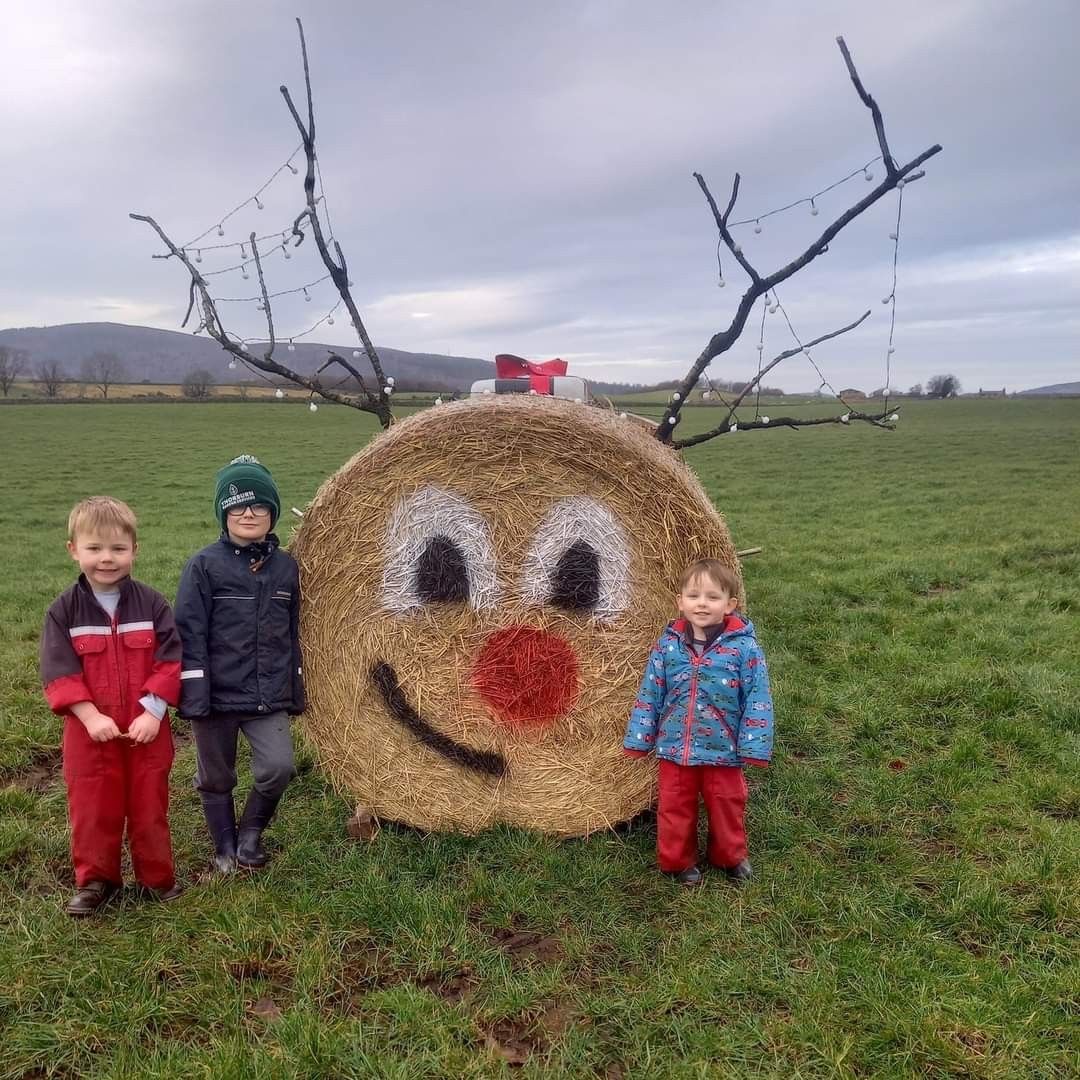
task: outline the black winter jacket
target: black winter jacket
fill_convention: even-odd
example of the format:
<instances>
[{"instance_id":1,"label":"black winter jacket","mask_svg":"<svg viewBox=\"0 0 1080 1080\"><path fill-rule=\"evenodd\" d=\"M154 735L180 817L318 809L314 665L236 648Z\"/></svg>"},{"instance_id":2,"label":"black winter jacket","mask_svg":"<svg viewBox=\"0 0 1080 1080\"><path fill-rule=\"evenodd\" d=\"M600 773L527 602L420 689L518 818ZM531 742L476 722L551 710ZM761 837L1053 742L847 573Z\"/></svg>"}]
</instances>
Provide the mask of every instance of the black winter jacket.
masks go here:
<instances>
[{"instance_id":1,"label":"black winter jacket","mask_svg":"<svg viewBox=\"0 0 1080 1080\"><path fill-rule=\"evenodd\" d=\"M270 534L271 553L259 563L260 546L238 546L225 535L190 558L181 576L174 611L183 647L179 714L185 718L205 718L212 712L269 713L283 709L293 715L303 712L306 706L299 639L299 573L293 556L278 547L276 535Z\"/></svg>"}]
</instances>

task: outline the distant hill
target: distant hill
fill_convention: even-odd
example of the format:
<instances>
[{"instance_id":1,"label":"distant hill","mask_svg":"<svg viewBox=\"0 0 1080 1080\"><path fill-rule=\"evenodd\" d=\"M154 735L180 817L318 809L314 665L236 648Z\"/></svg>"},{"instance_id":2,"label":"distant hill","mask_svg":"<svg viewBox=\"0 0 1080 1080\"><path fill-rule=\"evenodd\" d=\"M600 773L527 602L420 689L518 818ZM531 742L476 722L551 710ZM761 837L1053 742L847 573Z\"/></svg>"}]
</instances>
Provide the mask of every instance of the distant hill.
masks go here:
<instances>
[{"instance_id":1,"label":"distant hill","mask_svg":"<svg viewBox=\"0 0 1080 1080\"><path fill-rule=\"evenodd\" d=\"M0 344L26 352L31 371L42 361L58 361L67 378L77 379L84 360L96 352L115 353L124 364L131 382L178 383L194 369L207 369L220 382L257 378L241 369L234 372L227 371L229 356L216 342L202 335L130 325L102 322L0 330ZM412 352L377 346L385 374L394 377L401 388L466 391L475 380L495 378L494 361L465 357ZM295 352L287 352L287 345L280 342L274 357L301 374L309 375L325 362L330 345L297 342ZM591 382L595 392L610 394L641 388L637 385ZM335 349L351 359L351 346L334 345ZM356 363L362 373L369 369L365 356Z\"/></svg>"},{"instance_id":2,"label":"distant hill","mask_svg":"<svg viewBox=\"0 0 1080 1080\"><path fill-rule=\"evenodd\" d=\"M111 323L82 323L0 330L0 344L27 352L31 368L48 359L59 363L69 378L77 378L83 361L95 352L115 353L122 361L132 382L179 383L191 371L203 367L223 382L228 377L244 377L245 372L227 373L228 356L214 340L188 333ZM404 386L423 386L438 390L466 390L474 380L494 377L494 363L482 359L410 352L378 346L385 373ZM328 346L320 343L297 343L295 352L287 352L285 343L278 346L279 360L303 374L310 374L326 361ZM357 366L364 370L367 358Z\"/></svg>"},{"instance_id":3,"label":"distant hill","mask_svg":"<svg viewBox=\"0 0 1080 1080\"><path fill-rule=\"evenodd\" d=\"M1072 383L1056 384L1017 392L1021 395L1035 395L1052 396L1059 395L1063 396L1070 395L1080 395L1080 382L1070 382Z\"/></svg>"}]
</instances>

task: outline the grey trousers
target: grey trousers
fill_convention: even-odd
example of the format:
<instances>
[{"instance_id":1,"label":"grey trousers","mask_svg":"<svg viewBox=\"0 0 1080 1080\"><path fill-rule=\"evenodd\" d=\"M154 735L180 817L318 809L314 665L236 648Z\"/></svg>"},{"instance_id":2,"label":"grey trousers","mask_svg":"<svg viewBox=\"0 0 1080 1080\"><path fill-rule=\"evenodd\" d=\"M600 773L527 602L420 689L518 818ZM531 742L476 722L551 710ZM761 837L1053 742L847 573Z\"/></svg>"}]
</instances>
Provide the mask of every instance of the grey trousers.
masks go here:
<instances>
[{"instance_id":1,"label":"grey trousers","mask_svg":"<svg viewBox=\"0 0 1080 1080\"><path fill-rule=\"evenodd\" d=\"M203 720L191 720L197 752L196 788L205 804L230 801L237 782L236 761L239 733L243 733L251 748L251 766L255 789L268 798L278 799L296 773L289 719L284 710L268 714L216 713Z\"/></svg>"}]
</instances>

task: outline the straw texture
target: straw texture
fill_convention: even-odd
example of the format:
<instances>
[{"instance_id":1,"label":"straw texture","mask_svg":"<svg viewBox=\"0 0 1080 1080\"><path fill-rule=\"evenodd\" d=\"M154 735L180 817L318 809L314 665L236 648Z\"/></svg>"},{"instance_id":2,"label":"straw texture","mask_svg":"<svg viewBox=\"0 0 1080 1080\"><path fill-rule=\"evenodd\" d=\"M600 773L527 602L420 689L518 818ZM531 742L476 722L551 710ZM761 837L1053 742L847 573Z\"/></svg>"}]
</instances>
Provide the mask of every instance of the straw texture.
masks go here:
<instances>
[{"instance_id":1,"label":"straw texture","mask_svg":"<svg viewBox=\"0 0 1080 1080\"><path fill-rule=\"evenodd\" d=\"M673 598L681 569L694 558L715 557L739 571L728 529L693 475L673 452L634 424L597 408L525 395L462 401L419 412L377 437L322 486L290 546L301 568L303 649L310 707L303 727L337 787L378 816L427 829L473 832L504 822L566 836L584 835L628 819L652 803L655 764L623 757L621 738L646 658L662 627L674 614Z\"/></svg>"}]
</instances>

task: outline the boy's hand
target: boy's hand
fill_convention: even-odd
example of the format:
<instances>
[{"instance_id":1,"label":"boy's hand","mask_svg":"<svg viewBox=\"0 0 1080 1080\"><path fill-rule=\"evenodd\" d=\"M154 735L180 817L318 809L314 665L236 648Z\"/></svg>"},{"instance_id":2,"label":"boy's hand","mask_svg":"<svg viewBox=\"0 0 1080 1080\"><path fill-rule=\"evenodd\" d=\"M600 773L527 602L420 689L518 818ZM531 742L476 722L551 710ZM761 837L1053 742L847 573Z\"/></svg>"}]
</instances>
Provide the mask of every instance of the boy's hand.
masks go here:
<instances>
[{"instance_id":1,"label":"boy's hand","mask_svg":"<svg viewBox=\"0 0 1080 1080\"><path fill-rule=\"evenodd\" d=\"M105 742L110 741L120 736L121 732L111 717L96 710L88 715L80 715L79 718L93 742Z\"/></svg>"},{"instance_id":2,"label":"boy's hand","mask_svg":"<svg viewBox=\"0 0 1080 1080\"><path fill-rule=\"evenodd\" d=\"M131 724L126 735L133 742L139 744L146 744L151 742L157 737L161 721L150 713L144 710Z\"/></svg>"}]
</instances>

